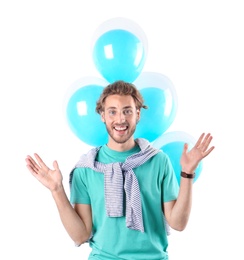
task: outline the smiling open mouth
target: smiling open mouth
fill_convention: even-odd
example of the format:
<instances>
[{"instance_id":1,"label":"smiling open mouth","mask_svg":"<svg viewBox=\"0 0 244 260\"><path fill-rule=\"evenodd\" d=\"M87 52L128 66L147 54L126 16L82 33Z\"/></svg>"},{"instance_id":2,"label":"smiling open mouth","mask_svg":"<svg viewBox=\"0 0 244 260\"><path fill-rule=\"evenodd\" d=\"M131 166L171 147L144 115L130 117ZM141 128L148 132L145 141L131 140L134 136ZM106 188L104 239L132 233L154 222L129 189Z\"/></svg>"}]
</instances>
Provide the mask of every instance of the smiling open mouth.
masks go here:
<instances>
[{"instance_id":1,"label":"smiling open mouth","mask_svg":"<svg viewBox=\"0 0 244 260\"><path fill-rule=\"evenodd\" d=\"M127 130L128 128L128 126L115 126L114 128L116 131L123 132Z\"/></svg>"}]
</instances>

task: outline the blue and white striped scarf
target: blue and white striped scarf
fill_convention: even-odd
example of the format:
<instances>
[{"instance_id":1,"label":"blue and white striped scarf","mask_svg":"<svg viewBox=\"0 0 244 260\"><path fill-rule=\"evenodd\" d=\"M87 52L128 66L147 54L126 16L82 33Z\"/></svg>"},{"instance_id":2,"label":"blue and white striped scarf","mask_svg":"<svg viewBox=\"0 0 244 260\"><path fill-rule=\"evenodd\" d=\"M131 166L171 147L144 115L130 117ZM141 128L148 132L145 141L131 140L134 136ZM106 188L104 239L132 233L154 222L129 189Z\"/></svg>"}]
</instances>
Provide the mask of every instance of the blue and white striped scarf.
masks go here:
<instances>
[{"instance_id":1,"label":"blue and white striped scarf","mask_svg":"<svg viewBox=\"0 0 244 260\"><path fill-rule=\"evenodd\" d=\"M73 170L78 167L90 168L93 170L104 174L105 203L107 216L112 217L120 217L124 215L123 203L124 191L126 196L126 227L144 232L140 194L140 190L137 178L133 170L133 169L143 164L152 157L157 154L160 150L153 148L148 141L142 138L139 138L134 140L140 147L141 151L130 156L126 159L124 163L118 163L120 162L106 164L96 161L96 156L101 147L92 148L87 154L82 155L80 159L73 169L70 174L70 186L72 182Z\"/></svg>"}]
</instances>

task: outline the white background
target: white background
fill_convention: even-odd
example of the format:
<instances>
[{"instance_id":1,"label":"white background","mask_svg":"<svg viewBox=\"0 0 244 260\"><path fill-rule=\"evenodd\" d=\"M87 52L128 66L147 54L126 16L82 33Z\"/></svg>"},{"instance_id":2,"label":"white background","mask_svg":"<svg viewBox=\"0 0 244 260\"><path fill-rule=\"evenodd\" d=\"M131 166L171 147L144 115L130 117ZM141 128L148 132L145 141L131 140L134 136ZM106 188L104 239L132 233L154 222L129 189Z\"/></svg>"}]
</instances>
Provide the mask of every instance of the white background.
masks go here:
<instances>
[{"instance_id":1,"label":"white background","mask_svg":"<svg viewBox=\"0 0 244 260\"><path fill-rule=\"evenodd\" d=\"M25 159L27 154L39 153L50 167L56 158L63 172L65 188L69 193L68 180L68 173L81 154L89 148L72 133L67 124L63 112L63 103L66 92L73 82L80 78L88 76L101 77L94 65L91 54L92 34L103 22L111 18L122 17L130 19L140 25L148 39L148 56L143 71L159 72L170 78L176 89L178 97L178 110L176 118L169 130L187 132L196 138L203 132L211 132L214 137L213 143L216 147L212 154L203 160L203 171L194 186L194 196L192 213L186 230L180 233L174 232L169 238L169 254L171 260L186 259L244 259L243 247L243 132L244 42L243 38L244 26L243 6L242 1L208 0L162 1L122 0L124 1L102 0L77 1L49 0L36 1L32 0L3 0L0 4L0 147L0 201L0 239L0 259L86 259L90 249L86 244L76 249L60 222L58 214L50 193L26 170Z\"/></svg>"}]
</instances>

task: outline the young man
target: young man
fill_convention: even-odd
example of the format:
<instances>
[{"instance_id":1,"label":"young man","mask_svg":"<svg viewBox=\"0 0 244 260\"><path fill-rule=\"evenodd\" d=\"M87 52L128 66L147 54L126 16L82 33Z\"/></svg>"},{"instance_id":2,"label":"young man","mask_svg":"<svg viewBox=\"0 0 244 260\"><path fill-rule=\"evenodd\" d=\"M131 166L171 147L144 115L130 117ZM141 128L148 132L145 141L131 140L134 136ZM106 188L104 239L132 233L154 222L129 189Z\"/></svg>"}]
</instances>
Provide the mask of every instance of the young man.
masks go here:
<instances>
[{"instance_id":1,"label":"young man","mask_svg":"<svg viewBox=\"0 0 244 260\"><path fill-rule=\"evenodd\" d=\"M201 135L193 148L188 152L188 144L184 146L180 162L182 168L180 187L178 185L172 166L168 157L165 153L152 147L147 140L133 137L137 124L140 119L140 108L147 108L140 93L133 84L118 81L107 86L97 102L96 111L100 114L108 133L108 142L102 146L91 149L87 154L83 155L72 170L70 176L70 182L71 192L69 201L62 183L62 175L57 162L53 163L53 169L49 168L38 155L34 154L36 161L29 155L26 159L27 167L34 177L50 190L59 212L62 223L73 241L79 246L88 240L92 249L89 260L121 259L126 260L159 260L168 259L167 225L176 230L181 231L186 227L191 209L194 172L200 161L214 150L214 146L209 148L212 137L209 133Z\"/></svg>"}]
</instances>

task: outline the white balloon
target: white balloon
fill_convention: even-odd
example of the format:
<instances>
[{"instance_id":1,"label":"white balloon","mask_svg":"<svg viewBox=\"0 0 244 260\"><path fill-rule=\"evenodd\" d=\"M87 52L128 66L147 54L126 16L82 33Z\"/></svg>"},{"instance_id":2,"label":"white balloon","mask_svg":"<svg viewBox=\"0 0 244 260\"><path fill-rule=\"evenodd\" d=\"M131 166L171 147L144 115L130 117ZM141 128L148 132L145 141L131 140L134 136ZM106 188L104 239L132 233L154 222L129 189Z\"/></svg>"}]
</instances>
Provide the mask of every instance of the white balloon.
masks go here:
<instances>
[{"instance_id":1,"label":"white balloon","mask_svg":"<svg viewBox=\"0 0 244 260\"><path fill-rule=\"evenodd\" d=\"M167 132L162 135L155 140L152 144L155 148L159 149L163 147L165 145L174 142L184 142L189 144L189 148L193 146L195 144L196 140L192 135L183 131L170 131L172 132Z\"/></svg>"}]
</instances>

